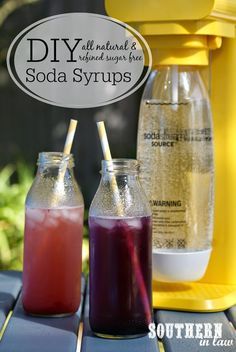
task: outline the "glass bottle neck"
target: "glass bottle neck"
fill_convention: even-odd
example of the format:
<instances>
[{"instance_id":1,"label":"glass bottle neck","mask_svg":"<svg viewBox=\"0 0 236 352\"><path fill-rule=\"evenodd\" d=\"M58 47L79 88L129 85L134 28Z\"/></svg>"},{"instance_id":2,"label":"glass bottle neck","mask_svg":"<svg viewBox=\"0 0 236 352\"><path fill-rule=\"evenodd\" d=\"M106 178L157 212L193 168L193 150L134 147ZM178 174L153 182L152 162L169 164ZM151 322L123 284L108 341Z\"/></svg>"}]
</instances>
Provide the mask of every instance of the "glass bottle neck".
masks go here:
<instances>
[{"instance_id":1,"label":"glass bottle neck","mask_svg":"<svg viewBox=\"0 0 236 352\"><path fill-rule=\"evenodd\" d=\"M133 159L114 159L109 161L103 160L101 173L102 175L101 181L90 208L90 216L97 216L121 217L129 216L127 217L142 216L151 216L151 211L147 199L139 181L139 164L137 160Z\"/></svg>"},{"instance_id":2,"label":"glass bottle neck","mask_svg":"<svg viewBox=\"0 0 236 352\"><path fill-rule=\"evenodd\" d=\"M139 181L139 179L138 174L132 174L116 172L111 172L107 173L102 173L101 181L104 183L110 182L109 183L113 184L114 180L117 184L119 188L121 184L127 184L131 185L131 184Z\"/></svg>"},{"instance_id":3,"label":"glass bottle neck","mask_svg":"<svg viewBox=\"0 0 236 352\"><path fill-rule=\"evenodd\" d=\"M51 208L72 207L83 206L83 199L80 191L74 176L73 169L74 164L72 155L66 155L62 153L40 153L38 160L38 171L26 199L26 206L34 208Z\"/></svg>"},{"instance_id":4,"label":"glass bottle neck","mask_svg":"<svg viewBox=\"0 0 236 352\"><path fill-rule=\"evenodd\" d=\"M138 177L139 169L139 164L137 160L133 159L114 159L110 160L102 160L102 169L101 171L102 177L123 176L127 176L131 177L136 178Z\"/></svg>"},{"instance_id":5,"label":"glass bottle neck","mask_svg":"<svg viewBox=\"0 0 236 352\"><path fill-rule=\"evenodd\" d=\"M115 192L117 188L122 192L123 192L124 187L135 187L135 184L140 180L138 179L139 173L139 164L137 160L133 159L114 159L110 161L104 160L102 162L102 168L101 173L102 175L101 182L104 186L108 186L111 190L111 191Z\"/></svg>"},{"instance_id":6,"label":"glass bottle neck","mask_svg":"<svg viewBox=\"0 0 236 352\"><path fill-rule=\"evenodd\" d=\"M62 171L64 172L66 171L72 173L73 171L74 164L73 155L71 154L67 155L62 153L54 152L42 152L44 153L39 153L38 162L37 160L38 170L38 174L42 173L47 174L47 173L51 175L55 174L55 175Z\"/></svg>"}]
</instances>

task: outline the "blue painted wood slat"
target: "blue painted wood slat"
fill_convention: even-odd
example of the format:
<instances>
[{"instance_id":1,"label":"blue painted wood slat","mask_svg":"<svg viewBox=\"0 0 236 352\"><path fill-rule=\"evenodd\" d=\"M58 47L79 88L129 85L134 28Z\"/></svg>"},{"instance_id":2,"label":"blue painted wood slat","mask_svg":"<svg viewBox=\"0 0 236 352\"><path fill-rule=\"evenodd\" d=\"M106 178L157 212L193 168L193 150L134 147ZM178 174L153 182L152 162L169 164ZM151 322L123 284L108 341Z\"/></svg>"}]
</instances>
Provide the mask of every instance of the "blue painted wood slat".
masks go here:
<instances>
[{"instance_id":1,"label":"blue painted wood slat","mask_svg":"<svg viewBox=\"0 0 236 352\"><path fill-rule=\"evenodd\" d=\"M78 329L81 317L82 308L85 286L85 279L82 277L82 294L81 301L82 303L77 313L71 316L60 318L55 318L33 317L25 314L20 297L18 300L12 316L8 324L0 344L0 352L76 352Z\"/></svg>"},{"instance_id":2,"label":"blue painted wood slat","mask_svg":"<svg viewBox=\"0 0 236 352\"><path fill-rule=\"evenodd\" d=\"M236 330L236 305L230 308L225 312L227 317L228 317L229 320L233 325Z\"/></svg>"},{"instance_id":3,"label":"blue painted wood slat","mask_svg":"<svg viewBox=\"0 0 236 352\"><path fill-rule=\"evenodd\" d=\"M21 272L15 271L1 271L0 274L0 330L2 329L3 325L8 314L13 308L22 286L22 282L21 278L22 276Z\"/></svg>"},{"instance_id":4,"label":"blue painted wood slat","mask_svg":"<svg viewBox=\"0 0 236 352\"><path fill-rule=\"evenodd\" d=\"M81 320L81 306L78 312L73 316L62 318L42 318L30 317L24 313L20 299L18 299L14 312L9 322L1 342L0 343L0 352L75 352L77 344L77 336L79 324ZM236 305L225 312L215 313L199 313L179 312L159 310L155 312L155 319L156 323L180 323L184 324L189 323L198 323L202 324L207 323L223 323L223 340L228 341L233 340L233 346L213 346L211 339L209 346L200 347L198 339L178 339L174 337L170 339L164 337L162 341L165 348L165 352L202 352L203 350L207 352L236 352L236 334L229 322L230 320L235 327L236 319ZM156 339L152 340L147 337L143 337L134 339L116 340L103 339L95 336L90 329L88 316L89 312L89 297L87 292L84 319L84 329L82 345L82 352L157 352L159 351ZM13 271L5 272L0 272L0 326L3 324L9 312L14 306L22 286L21 273ZM85 289L85 281L83 277L82 284L82 295L84 295Z\"/></svg>"}]
</instances>

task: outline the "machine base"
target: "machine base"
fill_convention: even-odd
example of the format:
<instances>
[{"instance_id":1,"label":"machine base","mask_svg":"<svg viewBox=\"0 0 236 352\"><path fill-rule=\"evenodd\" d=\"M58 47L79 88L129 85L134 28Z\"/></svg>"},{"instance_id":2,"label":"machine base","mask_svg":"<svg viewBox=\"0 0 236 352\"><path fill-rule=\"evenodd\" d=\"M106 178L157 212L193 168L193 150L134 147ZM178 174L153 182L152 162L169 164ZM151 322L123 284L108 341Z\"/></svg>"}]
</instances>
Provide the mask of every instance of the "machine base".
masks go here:
<instances>
[{"instance_id":1,"label":"machine base","mask_svg":"<svg viewBox=\"0 0 236 352\"><path fill-rule=\"evenodd\" d=\"M157 309L174 310L188 311L209 312L223 311L236 304L236 285L211 284L199 282L189 283L168 283L153 281L153 307Z\"/></svg>"}]
</instances>

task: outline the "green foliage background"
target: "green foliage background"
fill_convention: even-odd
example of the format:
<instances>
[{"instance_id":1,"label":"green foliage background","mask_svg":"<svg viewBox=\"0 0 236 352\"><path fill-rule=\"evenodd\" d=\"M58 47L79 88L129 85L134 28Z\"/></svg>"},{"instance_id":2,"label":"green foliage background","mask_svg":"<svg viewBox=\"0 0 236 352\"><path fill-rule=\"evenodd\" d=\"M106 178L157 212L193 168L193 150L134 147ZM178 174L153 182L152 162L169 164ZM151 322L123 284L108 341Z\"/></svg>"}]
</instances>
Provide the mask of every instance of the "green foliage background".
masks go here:
<instances>
[{"instance_id":1,"label":"green foliage background","mask_svg":"<svg viewBox=\"0 0 236 352\"><path fill-rule=\"evenodd\" d=\"M9 165L2 169L0 173L0 269L22 269L23 247L24 216L24 201L33 179L33 174L31 169L22 163L18 163L16 167ZM12 184L11 180L13 174L17 181Z\"/></svg>"},{"instance_id":2,"label":"green foliage background","mask_svg":"<svg viewBox=\"0 0 236 352\"><path fill-rule=\"evenodd\" d=\"M11 269L22 270L23 256L23 244L24 222L24 205L26 196L33 180L33 170L24 163L19 163L15 166L9 165L3 168L0 172L0 270L6 270ZM83 253L83 270L86 275L88 272L88 230L87 226L84 226ZM87 210L85 213L85 225L87 222Z\"/></svg>"}]
</instances>

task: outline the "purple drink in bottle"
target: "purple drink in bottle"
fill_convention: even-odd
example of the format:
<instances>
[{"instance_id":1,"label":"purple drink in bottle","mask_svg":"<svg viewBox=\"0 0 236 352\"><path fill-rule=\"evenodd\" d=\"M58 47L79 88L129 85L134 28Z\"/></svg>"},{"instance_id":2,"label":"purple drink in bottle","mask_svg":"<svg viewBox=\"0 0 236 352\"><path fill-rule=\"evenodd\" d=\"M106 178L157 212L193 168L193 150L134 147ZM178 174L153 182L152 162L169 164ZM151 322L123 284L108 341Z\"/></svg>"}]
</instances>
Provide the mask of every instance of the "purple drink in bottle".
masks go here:
<instances>
[{"instance_id":1,"label":"purple drink in bottle","mask_svg":"<svg viewBox=\"0 0 236 352\"><path fill-rule=\"evenodd\" d=\"M151 257L150 253L151 243L151 221L150 217L125 218L114 218L90 217L89 221L90 233L90 323L93 330L102 334L106 332L112 335L131 335L142 334L148 331L148 325L151 319L151 296L152 292L151 281ZM139 282L138 275L143 278Z\"/></svg>"},{"instance_id":2,"label":"purple drink in bottle","mask_svg":"<svg viewBox=\"0 0 236 352\"><path fill-rule=\"evenodd\" d=\"M152 319L152 230L150 209L137 178L137 172L127 170L127 162L130 168L138 165L135 160L113 160L113 169L123 204L124 216L117 216L115 207L108 203L113 202L112 189L109 185L109 179L104 171L105 166L103 164L103 175L100 186L91 205L89 218L90 240L90 324L93 331L100 336L111 337L131 337L148 333L148 326Z\"/></svg>"}]
</instances>

